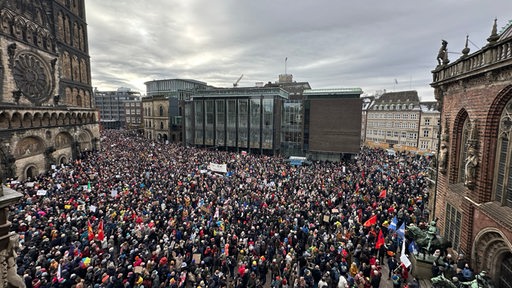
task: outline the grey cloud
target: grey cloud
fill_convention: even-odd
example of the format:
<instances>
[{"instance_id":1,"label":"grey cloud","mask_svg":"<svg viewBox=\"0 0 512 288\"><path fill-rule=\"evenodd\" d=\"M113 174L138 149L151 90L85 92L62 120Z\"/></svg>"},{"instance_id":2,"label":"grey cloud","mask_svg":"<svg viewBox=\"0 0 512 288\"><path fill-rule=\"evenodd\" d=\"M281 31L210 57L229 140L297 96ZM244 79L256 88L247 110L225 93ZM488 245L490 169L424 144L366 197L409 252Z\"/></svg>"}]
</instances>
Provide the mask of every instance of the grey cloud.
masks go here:
<instances>
[{"instance_id":1,"label":"grey cloud","mask_svg":"<svg viewBox=\"0 0 512 288\"><path fill-rule=\"evenodd\" d=\"M384 89L414 89L419 91L420 97L433 99L433 91L430 87L431 71L436 65L436 55L442 39L447 39L451 59L455 60L463 47L466 33L477 46L482 47L491 30L493 19L497 17L501 28L511 18L512 4L511 0L494 0L493 5L477 0L458 1L452 0L412 1L408 0L382 1L375 0L359 1L333 1L329 0L309 1L275 0L248 1L230 0L219 1L197 0L155 0L149 1L121 0L112 1L86 0L86 6L93 85L103 90L115 89L120 85L145 92L144 81L165 78L192 78L218 86L229 86L243 73L242 86L254 85L256 81L276 81L278 74L284 73L284 59L288 56L287 71L298 81L309 81L313 88L342 87L360 87L367 92ZM470 44L473 52L477 48ZM400 81L397 86L393 79Z\"/></svg>"}]
</instances>

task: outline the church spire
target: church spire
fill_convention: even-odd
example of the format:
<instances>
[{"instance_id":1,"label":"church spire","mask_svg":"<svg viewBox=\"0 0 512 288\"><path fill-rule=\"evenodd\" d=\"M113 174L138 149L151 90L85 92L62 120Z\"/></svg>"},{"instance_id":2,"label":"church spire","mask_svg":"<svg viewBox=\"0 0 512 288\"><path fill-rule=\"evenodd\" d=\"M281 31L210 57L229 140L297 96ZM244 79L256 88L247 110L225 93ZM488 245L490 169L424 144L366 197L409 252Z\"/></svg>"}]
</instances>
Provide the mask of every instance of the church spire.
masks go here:
<instances>
[{"instance_id":1,"label":"church spire","mask_svg":"<svg viewBox=\"0 0 512 288\"><path fill-rule=\"evenodd\" d=\"M487 39L487 40L489 43L487 44L494 44L499 38L499 36L497 32L497 18L495 18L491 34Z\"/></svg>"}]
</instances>

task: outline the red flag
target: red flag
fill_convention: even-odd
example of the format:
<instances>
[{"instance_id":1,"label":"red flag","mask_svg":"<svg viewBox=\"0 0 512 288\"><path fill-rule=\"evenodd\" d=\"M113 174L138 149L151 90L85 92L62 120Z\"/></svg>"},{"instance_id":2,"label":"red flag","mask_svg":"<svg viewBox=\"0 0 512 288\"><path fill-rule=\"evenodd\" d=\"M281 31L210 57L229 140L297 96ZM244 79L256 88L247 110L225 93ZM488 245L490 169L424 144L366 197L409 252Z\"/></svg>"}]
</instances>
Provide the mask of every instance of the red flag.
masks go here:
<instances>
[{"instance_id":1,"label":"red flag","mask_svg":"<svg viewBox=\"0 0 512 288\"><path fill-rule=\"evenodd\" d=\"M387 192L384 188L383 191L382 189L379 195L379 198L386 198Z\"/></svg>"},{"instance_id":2,"label":"red flag","mask_svg":"<svg viewBox=\"0 0 512 288\"><path fill-rule=\"evenodd\" d=\"M382 230L380 230L378 235L376 245L376 249L378 249L385 244L385 240L383 235Z\"/></svg>"},{"instance_id":3,"label":"red flag","mask_svg":"<svg viewBox=\"0 0 512 288\"><path fill-rule=\"evenodd\" d=\"M91 241L94 239L94 235L92 226L90 222L90 221L89 219L87 224L88 226L88 240Z\"/></svg>"},{"instance_id":4,"label":"red flag","mask_svg":"<svg viewBox=\"0 0 512 288\"><path fill-rule=\"evenodd\" d=\"M377 223L377 215L373 215L373 216L369 218L366 222L364 222L363 226L368 227Z\"/></svg>"},{"instance_id":5,"label":"red flag","mask_svg":"<svg viewBox=\"0 0 512 288\"><path fill-rule=\"evenodd\" d=\"M98 231L97 239L100 241L103 241L105 237L104 233L103 220L101 220L99 224Z\"/></svg>"}]
</instances>

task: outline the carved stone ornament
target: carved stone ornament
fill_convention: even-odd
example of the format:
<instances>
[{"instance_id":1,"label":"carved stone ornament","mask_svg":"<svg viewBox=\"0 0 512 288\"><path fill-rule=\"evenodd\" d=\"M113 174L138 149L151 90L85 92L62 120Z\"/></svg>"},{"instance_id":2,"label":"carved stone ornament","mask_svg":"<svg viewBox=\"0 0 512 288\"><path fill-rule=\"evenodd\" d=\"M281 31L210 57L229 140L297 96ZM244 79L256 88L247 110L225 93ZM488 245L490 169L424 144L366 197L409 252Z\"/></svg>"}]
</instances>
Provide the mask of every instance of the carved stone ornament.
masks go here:
<instances>
[{"instance_id":1,"label":"carved stone ornament","mask_svg":"<svg viewBox=\"0 0 512 288\"><path fill-rule=\"evenodd\" d=\"M50 68L40 56L30 52L20 52L16 57L13 64L13 76L17 87L28 100L35 104L39 104L48 100L53 89L51 73L50 72Z\"/></svg>"}]
</instances>

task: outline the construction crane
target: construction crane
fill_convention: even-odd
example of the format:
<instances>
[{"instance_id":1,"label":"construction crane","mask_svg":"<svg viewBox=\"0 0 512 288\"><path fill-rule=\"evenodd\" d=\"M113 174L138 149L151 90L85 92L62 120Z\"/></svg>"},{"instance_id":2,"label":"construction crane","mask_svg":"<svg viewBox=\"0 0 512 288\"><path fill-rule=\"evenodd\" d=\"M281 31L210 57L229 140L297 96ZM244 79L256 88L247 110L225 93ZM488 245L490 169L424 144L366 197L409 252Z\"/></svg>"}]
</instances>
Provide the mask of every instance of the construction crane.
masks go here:
<instances>
[{"instance_id":1,"label":"construction crane","mask_svg":"<svg viewBox=\"0 0 512 288\"><path fill-rule=\"evenodd\" d=\"M233 87L237 87L239 82L242 78L244 75L243 74L237 79L239 80L235 80L237 81L233 83Z\"/></svg>"}]
</instances>

